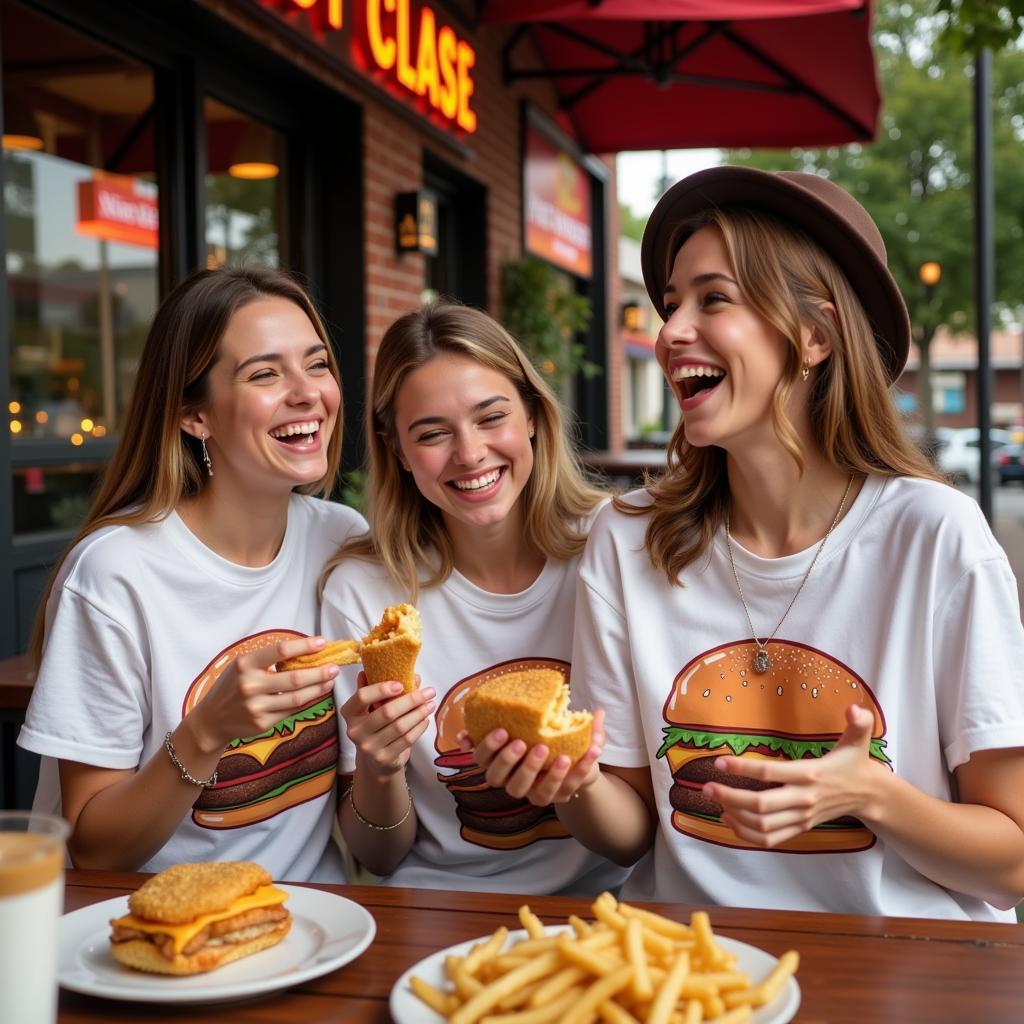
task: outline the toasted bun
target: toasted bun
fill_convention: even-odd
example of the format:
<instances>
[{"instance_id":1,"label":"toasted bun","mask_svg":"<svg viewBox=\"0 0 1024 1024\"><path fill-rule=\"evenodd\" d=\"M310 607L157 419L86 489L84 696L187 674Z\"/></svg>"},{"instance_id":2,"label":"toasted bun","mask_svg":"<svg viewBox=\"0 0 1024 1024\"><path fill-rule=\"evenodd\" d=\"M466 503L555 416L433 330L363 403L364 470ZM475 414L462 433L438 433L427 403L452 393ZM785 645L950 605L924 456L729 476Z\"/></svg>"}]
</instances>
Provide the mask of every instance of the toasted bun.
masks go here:
<instances>
[{"instance_id":1,"label":"toasted bun","mask_svg":"<svg viewBox=\"0 0 1024 1024\"><path fill-rule=\"evenodd\" d=\"M570 698L569 687L562 673L552 669L535 669L504 674L481 684L467 697L464 712L466 729L475 744L496 728L505 728L512 738L522 740L529 747L539 744L547 745L549 753L544 766L548 767L559 756L564 754L573 762L579 760L590 747L592 716L589 711L569 712L568 707Z\"/></svg>"},{"instance_id":2,"label":"toasted bun","mask_svg":"<svg viewBox=\"0 0 1024 1024\"><path fill-rule=\"evenodd\" d=\"M802 833L767 852L806 853L821 853L854 852L870 848L875 842L876 836L864 826L857 828L834 827L813 829ZM765 847L755 845L738 836L722 822L674 811L672 817L672 825L682 833L727 847L765 851Z\"/></svg>"},{"instance_id":3,"label":"toasted bun","mask_svg":"<svg viewBox=\"0 0 1024 1024\"><path fill-rule=\"evenodd\" d=\"M294 657L278 663L276 667L278 671L319 667L332 664L341 665L357 664L360 660L360 642L352 639L347 639L329 642L322 650L309 654Z\"/></svg>"},{"instance_id":4,"label":"toasted bun","mask_svg":"<svg viewBox=\"0 0 1024 1024\"><path fill-rule=\"evenodd\" d=\"M276 922L272 930L264 931L249 940L221 945L216 947L208 946L189 956L178 954L171 959L166 958L154 943L145 940L135 939L111 944L110 949L115 958L129 967L146 972L173 975L189 975L211 971L226 964L276 945L288 934L291 926L291 916L280 922Z\"/></svg>"},{"instance_id":5,"label":"toasted bun","mask_svg":"<svg viewBox=\"0 0 1024 1024\"><path fill-rule=\"evenodd\" d=\"M129 897L130 912L138 917L163 924L183 924L193 921L201 915L226 911L237 899L254 892L258 887L272 884L272 877L263 867L252 862L237 861L233 862L209 862L177 864L150 878Z\"/></svg>"},{"instance_id":6,"label":"toasted bun","mask_svg":"<svg viewBox=\"0 0 1024 1024\"><path fill-rule=\"evenodd\" d=\"M774 731L767 724L785 718L787 735L806 737L838 737L845 729L845 710L854 703L875 715L873 738L880 738L885 732L884 717L869 688L849 667L815 650L793 642L773 640L767 645L772 667L759 675L753 667L757 647L751 640L726 644L691 661L677 676L663 713L667 722L722 733L757 733Z\"/></svg>"},{"instance_id":7,"label":"toasted bun","mask_svg":"<svg viewBox=\"0 0 1024 1024\"><path fill-rule=\"evenodd\" d=\"M401 604L386 608L379 623L362 641L362 660L367 679L371 684L394 680L402 683L407 693L416 688L415 663L421 647L422 625L418 611L413 605Z\"/></svg>"},{"instance_id":8,"label":"toasted bun","mask_svg":"<svg viewBox=\"0 0 1024 1024\"><path fill-rule=\"evenodd\" d=\"M283 792L271 797L264 797L237 807L222 809L193 807L192 820L202 827L213 829L227 829L238 828L268 819L286 810L322 796L330 791L335 782L336 772L332 770L322 772L290 787Z\"/></svg>"}]
</instances>

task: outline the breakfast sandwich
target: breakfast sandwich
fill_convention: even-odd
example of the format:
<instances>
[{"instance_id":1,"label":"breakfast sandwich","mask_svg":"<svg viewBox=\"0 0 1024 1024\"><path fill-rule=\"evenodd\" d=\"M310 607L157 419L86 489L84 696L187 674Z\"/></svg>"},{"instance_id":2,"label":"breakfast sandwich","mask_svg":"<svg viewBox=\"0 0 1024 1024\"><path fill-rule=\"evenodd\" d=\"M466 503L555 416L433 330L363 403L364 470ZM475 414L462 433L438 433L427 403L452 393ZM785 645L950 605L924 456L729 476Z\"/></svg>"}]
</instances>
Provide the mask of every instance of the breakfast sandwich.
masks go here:
<instances>
[{"instance_id":1,"label":"breakfast sandwich","mask_svg":"<svg viewBox=\"0 0 1024 1024\"><path fill-rule=\"evenodd\" d=\"M565 675L560 671L548 668L533 668L499 674L478 686L466 699L464 711L466 729L475 745L490 732L500 727L505 729L511 738L523 740L529 749L538 744L545 744L549 751L543 767L548 768L558 756L565 755L574 763L588 751L591 741L592 714L588 711L569 711L570 691Z\"/></svg>"},{"instance_id":2,"label":"breakfast sandwich","mask_svg":"<svg viewBox=\"0 0 1024 1024\"><path fill-rule=\"evenodd\" d=\"M415 689L415 663L421 647L422 624L418 610L408 603L388 607L384 610L381 620L362 641L362 662L368 680L371 684L392 680L401 681L407 693Z\"/></svg>"},{"instance_id":3,"label":"breakfast sandwich","mask_svg":"<svg viewBox=\"0 0 1024 1024\"><path fill-rule=\"evenodd\" d=\"M319 651L310 654L296 656L278 663L276 667L278 671L311 668L332 664L341 666L360 663L360 641L349 639L330 641Z\"/></svg>"},{"instance_id":4,"label":"breakfast sandwich","mask_svg":"<svg viewBox=\"0 0 1024 1024\"><path fill-rule=\"evenodd\" d=\"M270 873L255 863L239 861L178 864L152 877L129 897L129 914L111 921L111 950L116 960L135 969L159 974L188 975L209 971L279 943L291 928L291 916L283 904L288 894L273 885Z\"/></svg>"}]
</instances>

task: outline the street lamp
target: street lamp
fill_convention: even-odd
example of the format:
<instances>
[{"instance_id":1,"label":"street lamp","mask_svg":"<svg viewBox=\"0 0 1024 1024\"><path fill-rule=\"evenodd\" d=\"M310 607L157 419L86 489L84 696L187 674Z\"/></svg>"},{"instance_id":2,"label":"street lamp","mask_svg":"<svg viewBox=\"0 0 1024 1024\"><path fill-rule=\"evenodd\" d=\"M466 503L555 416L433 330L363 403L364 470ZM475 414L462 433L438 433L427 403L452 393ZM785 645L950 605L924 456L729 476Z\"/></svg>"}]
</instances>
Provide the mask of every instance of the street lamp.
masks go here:
<instances>
[{"instance_id":1,"label":"street lamp","mask_svg":"<svg viewBox=\"0 0 1024 1024\"><path fill-rule=\"evenodd\" d=\"M923 415L924 445L930 458L934 453L935 435L935 420L931 378L930 345L937 326L932 311L935 289L942 275L941 265L935 261L928 261L921 264L918 275L924 286L925 303L923 320L919 342L920 361L919 366L919 392Z\"/></svg>"}]
</instances>

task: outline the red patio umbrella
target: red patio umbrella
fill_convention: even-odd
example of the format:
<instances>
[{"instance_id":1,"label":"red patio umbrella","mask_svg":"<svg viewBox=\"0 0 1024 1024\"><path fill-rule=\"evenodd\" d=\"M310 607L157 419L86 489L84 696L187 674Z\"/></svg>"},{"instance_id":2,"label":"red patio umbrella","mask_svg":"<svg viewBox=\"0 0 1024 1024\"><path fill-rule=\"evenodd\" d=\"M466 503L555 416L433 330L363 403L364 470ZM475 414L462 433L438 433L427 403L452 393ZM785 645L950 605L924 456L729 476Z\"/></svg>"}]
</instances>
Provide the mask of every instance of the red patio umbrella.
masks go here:
<instances>
[{"instance_id":1,"label":"red patio umbrella","mask_svg":"<svg viewBox=\"0 0 1024 1024\"><path fill-rule=\"evenodd\" d=\"M483 0L483 21L521 23L505 45L502 68L508 81L545 77L554 80L563 108L584 147L591 152L702 147L820 146L870 140L874 135L881 100L871 45L871 0ZM527 32L534 38L536 52L523 43Z\"/></svg>"}]
</instances>

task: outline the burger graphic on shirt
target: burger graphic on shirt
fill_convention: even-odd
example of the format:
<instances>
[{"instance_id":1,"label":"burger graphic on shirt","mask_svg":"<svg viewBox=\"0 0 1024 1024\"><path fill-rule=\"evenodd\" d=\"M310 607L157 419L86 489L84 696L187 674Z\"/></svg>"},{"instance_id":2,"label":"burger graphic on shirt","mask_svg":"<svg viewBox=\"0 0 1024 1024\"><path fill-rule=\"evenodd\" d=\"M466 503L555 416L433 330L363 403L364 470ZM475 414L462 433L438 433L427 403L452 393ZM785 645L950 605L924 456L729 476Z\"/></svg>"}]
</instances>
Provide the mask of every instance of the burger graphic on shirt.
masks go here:
<instances>
[{"instance_id":1,"label":"burger graphic on shirt","mask_svg":"<svg viewBox=\"0 0 1024 1024\"><path fill-rule=\"evenodd\" d=\"M489 849L502 850L519 849L541 839L568 839L568 834L558 819L553 806L539 807L524 799L510 797L504 788L493 788L486 782L484 770L475 763L472 752L462 752L456 737L464 728L463 709L466 697L481 683L507 672L535 669L555 669L568 677L569 663L542 658L511 661L499 664L461 680L446 695L436 714L435 764L439 769L437 780L447 787L455 802L455 812L460 824L460 835L466 841Z\"/></svg>"},{"instance_id":2,"label":"burger graphic on shirt","mask_svg":"<svg viewBox=\"0 0 1024 1024\"><path fill-rule=\"evenodd\" d=\"M656 756L665 757L673 776L669 794L673 827L683 834L728 847L762 850L739 837L721 820L721 805L704 797L701 787L711 780L745 789L772 789L774 784L716 771L715 758L725 755L763 759L798 759L821 756L833 748L846 727L845 710L854 703L870 711L875 717L869 755L887 766L884 716L869 687L848 667L818 650L792 642L773 639L768 646L771 664L764 674L754 671L755 644L750 640L728 643L693 658L677 676L664 708L664 740ZM874 845L875 835L854 817L843 817L820 824L774 848L771 852L808 853L837 853L864 850Z\"/></svg>"},{"instance_id":3,"label":"burger graphic on shirt","mask_svg":"<svg viewBox=\"0 0 1024 1024\"><path fill-rule=\"evenodd\" d=\"M256 735L232 740L225 749L217 766L217 782L202 792L193 806L192 820L201 827L219 830L238 828L268 819L288 809L330 793L336 776L338 752L338 729L334 698L328 695L287 716L270 728ZM184 701L183 716L202 700L227 666L240 655L303 635L294 631L274 630L253 635L230 646L215 657L190 686Z\"/></svg>"}]
</instances>

